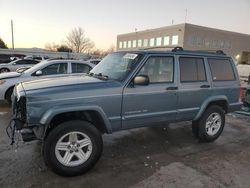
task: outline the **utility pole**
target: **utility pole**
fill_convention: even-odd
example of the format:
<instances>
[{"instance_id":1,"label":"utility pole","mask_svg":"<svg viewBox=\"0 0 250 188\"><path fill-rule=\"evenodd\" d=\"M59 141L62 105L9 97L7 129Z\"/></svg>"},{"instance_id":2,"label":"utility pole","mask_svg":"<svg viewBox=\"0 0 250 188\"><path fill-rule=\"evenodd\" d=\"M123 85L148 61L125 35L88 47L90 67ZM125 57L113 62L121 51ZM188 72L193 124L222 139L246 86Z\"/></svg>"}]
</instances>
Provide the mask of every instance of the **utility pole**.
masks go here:
<instances>
[{"instance_id":1,"label":"utility pole","mask_svg":"<svg viewBox=\"0 0 250 188\"><path fill-rule=\"evenodd\" d=\"M12 39L12 48L14 51L14 39L13 26L13 20L11 20L11 25Z\"/></svg>"}]
</instances>

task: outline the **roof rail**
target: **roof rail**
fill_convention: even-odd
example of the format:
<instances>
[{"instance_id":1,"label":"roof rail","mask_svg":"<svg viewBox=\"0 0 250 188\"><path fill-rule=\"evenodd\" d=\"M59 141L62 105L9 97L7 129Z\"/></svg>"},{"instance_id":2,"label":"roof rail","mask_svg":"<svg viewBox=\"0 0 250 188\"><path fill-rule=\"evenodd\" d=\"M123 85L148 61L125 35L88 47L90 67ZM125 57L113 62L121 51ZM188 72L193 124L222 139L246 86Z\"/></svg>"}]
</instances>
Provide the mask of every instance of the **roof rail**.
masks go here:
<instances>
[{"instance_id":1,"label":"roof rail","mask_svg":"<svg viewBox=\"0 0 250 188\"><path fill-rule=\"evenodd\" d=\"M158 49L164 49L162 48L167 49L171 49L172 51L173 47L161 46L156 46L158 47L154 47L142 48L138 50L145 50Z\"/></svg>"},{"instance_id":2,"label":"roof rail","mask_svg":"<svg viewBox=\"0 0 250 188\"><path fill-rule=\"evenodd\" d=\"M172 48L172 52L183 51L184 51L183 47L178 46L173 49Z\"/></svg>"}]
</instances>

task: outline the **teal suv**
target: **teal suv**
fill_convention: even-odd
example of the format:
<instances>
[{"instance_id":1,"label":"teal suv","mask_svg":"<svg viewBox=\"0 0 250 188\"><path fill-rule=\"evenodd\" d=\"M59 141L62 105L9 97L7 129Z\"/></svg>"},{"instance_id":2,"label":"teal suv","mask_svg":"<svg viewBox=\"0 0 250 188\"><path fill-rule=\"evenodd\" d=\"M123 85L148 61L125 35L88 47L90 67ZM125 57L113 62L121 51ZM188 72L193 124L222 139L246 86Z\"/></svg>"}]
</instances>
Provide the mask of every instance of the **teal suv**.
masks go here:
<instances>
[{"instance_id":1,"label":"teal suv","mask_svg":"<svg viewBox=\"0 0 250 188\"><path fill-rule=\"evenodd\" d=\"M222 133L225 122L225 114L237 110L241 107L240 96L240 83L235 64L232 59L221 51L213 52L185 51L181 47L177 47L169 51L144 50L116 52L108 55L85 76L68 76L57 78L23 82L17 85L14 90L13 100L13 117L7 131L13 142L16 138L15 134L21 134L23 141L41 140L44 160L53 171L64 176L72 176L81 174L87 171L96 164L101 155L103 147L102 134L106 133L110 134L114 132L129 129L183 121L192 121L192 128L194 136L202 142L211 142L217 139Z\"/></svg>"}]
</instances>

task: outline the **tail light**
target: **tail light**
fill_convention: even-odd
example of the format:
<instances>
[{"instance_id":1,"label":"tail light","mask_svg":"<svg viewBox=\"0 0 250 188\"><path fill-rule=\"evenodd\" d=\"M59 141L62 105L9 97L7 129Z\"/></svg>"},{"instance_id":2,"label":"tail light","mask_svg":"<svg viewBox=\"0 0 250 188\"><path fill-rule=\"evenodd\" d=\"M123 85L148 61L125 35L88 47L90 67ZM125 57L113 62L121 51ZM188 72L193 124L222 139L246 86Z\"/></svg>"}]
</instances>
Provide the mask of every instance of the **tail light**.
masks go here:
<instances>
[{"instance_id":1,"label":"tail light","mask_svg":"<svg viewBox=\"0 0 250 188\"><path fill-rule=\"evenodd\" d=\"M239 101L244 101L244 95L246 88L242 87L240 87L240 94L239 98L240 96Z\"/></svg>"}]
</instances>

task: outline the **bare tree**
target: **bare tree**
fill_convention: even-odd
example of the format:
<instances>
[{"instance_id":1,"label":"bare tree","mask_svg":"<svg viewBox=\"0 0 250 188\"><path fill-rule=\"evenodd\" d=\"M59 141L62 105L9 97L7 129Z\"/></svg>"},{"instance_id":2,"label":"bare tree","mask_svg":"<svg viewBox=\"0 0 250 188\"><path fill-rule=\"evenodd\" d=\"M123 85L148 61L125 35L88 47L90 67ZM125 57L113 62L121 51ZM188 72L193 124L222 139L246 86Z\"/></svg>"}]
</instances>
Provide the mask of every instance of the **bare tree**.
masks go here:
<instances>
[{"instance_id":1,"label":"bare tree","mask_svg":"<svg viewBox=\"0 0 250 188\"><path fill-rule=\"evenodd\" d=\"M49 50L50 51L57 51L57 49L59 46L59 45L53 42L54 43L46 43L45 45L45 49Z\"/></svg>"},{"instance_id":2,"label":"bare tree","mask_svg":"<svg viewBox=\"0 0 250 188\"><path fill-rule=\"evenodd\" d=\"M67 41L66 42L69 48L73 49L74 52L81 53L81 52L85 53L89 53L92 48L94 47L94 43L85 35L85 31L80 27L76 28L75 28L68 34L67 39Z\"/></svg>"}]
</instances>

